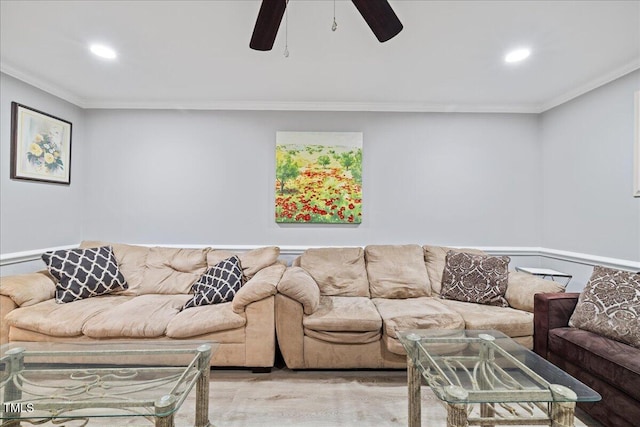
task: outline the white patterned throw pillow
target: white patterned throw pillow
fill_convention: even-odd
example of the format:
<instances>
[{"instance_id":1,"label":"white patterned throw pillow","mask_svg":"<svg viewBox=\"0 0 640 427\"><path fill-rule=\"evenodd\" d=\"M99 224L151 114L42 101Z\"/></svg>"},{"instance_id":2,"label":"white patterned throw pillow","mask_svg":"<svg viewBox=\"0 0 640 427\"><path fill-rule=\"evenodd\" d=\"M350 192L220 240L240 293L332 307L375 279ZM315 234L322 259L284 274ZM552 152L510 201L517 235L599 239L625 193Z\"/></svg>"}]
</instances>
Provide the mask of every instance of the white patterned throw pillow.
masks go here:
<instances>
[{"instance_id":1,"label":"white patterned throw pillow","mask_svg":"<svg viewBox=\"0 0 640 427\"><path fill-rule=\"evenodd\" d=\"M569 326L590 331L635 347L640 348L640 273L629 272L600 266L595 266L591 277L580 295L578 302L569 322Z\"/></svg>"},{"instance_id":2,"label":"white patterned throw pillow","mask_svg":"<svg viewBox=\"0 0 640 427\"><path fill-rule=\"evenodd\" d=\"M192 289L194 296L184 305L183 309L232 301L236 293L245 283L245 279L239 258L236 255L223 260L211 267L192 285Z\"/></svg>"},{"instance_id":3,"label":"white patterned throw pillow","mask_svg":"<svg viewBox=\"0 0 640 427\"><path fill-rule=\"evenodd\" d=\"M50 273L57 281L55 293L55 299L57 303L65 303L128 289L125 277L121 274L111 246L103 246L97 248L62 250L43 253L42 258Z\"/></svg>"}]
</instances>

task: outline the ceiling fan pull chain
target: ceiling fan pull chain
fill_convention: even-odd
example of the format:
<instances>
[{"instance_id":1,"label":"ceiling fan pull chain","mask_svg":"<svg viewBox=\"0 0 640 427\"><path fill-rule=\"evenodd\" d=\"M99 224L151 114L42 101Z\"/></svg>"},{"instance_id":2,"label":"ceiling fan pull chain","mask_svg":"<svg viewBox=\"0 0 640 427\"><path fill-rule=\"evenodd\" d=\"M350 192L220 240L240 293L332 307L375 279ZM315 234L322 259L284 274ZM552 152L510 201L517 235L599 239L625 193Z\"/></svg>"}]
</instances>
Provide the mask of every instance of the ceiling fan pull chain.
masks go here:
<instances>
[{"instance_id":1,"label":"ceiling fan pull chain","mask_svg":"<svg viewBox=\"0 0 640 427\"><path fill-rule=\"evenodd\" d=\"M331 28L333 32L335 32L337 28L337 24L335 16L335 12L336 0L334 0L333 5L333 23Z\"/></svg>"},{"instance_id":2,"label":"ceiling fan pull chain","mask_svg":"<svg viewBox=\"0 0 640 427\"><path fill-rule=\"evenodd\" d=\"M288 4L289 0L287 0L285 6L285 49L283 54L285 58L289 58L288 43Z\"/></svg>"}]
</instances>

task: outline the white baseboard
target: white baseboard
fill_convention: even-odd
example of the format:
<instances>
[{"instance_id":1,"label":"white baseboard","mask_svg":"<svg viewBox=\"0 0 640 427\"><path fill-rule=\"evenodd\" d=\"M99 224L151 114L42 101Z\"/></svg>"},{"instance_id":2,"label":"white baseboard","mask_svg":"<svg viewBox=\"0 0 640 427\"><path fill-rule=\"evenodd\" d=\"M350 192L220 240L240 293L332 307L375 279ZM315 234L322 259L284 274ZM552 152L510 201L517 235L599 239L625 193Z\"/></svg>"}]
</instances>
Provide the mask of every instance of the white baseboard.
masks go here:
<instances>
[{"instance_id":1,"label":"white baseboard","mask_svg":"<svg viewBox=\"0 0 640 427\"><path fill-rule=\"evenodd\" d=\"M537 256L576 263L587 265L601 265L613 268L640 271L640 262L561 250L538 247L479 247L477 248L491 254L517 256ZM78 244L70 245L19 252L0 254L0 266L31 262L39 259L44 252L66 249L77 248ZM145 244L141 246L156 246L173 247L196 248L213 247L217 249L227 250L235 252L243 252L268 245L183 245ZM283 256L294 257L299 255L309 248L327 246L302 246L284 245L279 247Z\"/></svg>"}]
</instances>

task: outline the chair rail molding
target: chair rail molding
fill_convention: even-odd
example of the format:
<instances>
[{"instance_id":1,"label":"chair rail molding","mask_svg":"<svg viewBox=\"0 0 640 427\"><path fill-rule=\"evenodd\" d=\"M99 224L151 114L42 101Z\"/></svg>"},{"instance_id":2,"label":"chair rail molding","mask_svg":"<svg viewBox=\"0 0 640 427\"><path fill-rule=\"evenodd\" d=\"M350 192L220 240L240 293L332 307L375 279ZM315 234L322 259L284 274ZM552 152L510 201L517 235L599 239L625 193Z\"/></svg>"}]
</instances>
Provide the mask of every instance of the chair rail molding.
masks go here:
<instances>
[{"instance_id":1,"label":"chair rail molding","mask_svg":"<svg viewBox=\"0 0 640 427\"><path fill-rule=\"evenodd\" d=\"M0 254L0 266L16 264L35 261L41 259L42 253L53 251L70 249L77 248L78 244L70 245L25 251L17 252L12 253Z\"/></svg>"},{"instance_id":2,"label":"chair rail molding","mask_svg":"<svg viewBox=\"0 0 640 427\"><path fill-rule=\"evenodd\" d=\"M499 247L476 247L490 254L497 255L524 256L536 256L587 265L600 265L613 268L640 271L640 262L561 250L538 247L501 246ZM43 253L51 251L77 248L79 244L69 245L11 253L0 254L0 266L24 263L39 260ZM215 244L135 244L142 246L158 246L180 248L201 248L212 247L216 249L238 252L243 252L266 246L279 246L277 245L237 245ZM292 257L301 255L306 249L327 247L327 245L316 246L282 245L280 249L281 256ZM474 247L473 245L452 245L452 247ZM346 245L338 245L334 247L343 247Z\"/></svg>"}]
</instances>

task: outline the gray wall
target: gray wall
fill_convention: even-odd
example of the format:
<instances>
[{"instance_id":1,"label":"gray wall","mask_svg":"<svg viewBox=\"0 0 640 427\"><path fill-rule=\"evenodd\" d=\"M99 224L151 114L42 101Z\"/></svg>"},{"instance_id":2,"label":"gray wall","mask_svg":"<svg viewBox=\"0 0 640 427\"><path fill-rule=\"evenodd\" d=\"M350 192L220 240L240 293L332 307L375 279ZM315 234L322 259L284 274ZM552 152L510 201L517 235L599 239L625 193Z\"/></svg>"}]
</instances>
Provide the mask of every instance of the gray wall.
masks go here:
<instances>
[{"instance_id":1,"label":"gray wall","mask_svg":"<svg viewBox=\"0 0 640 427\"><path fill-rule=\"evenodd\" d=\"M87 148L84 159L88 168L84 238L138 243L193 244L361 245L373 243L438 243L485 246L540 246L540 152L538 142L538 117L533 115L467 114L433 114L207 111L89 110L87 114ZM339 131L360 131L364 133L363 156L363 222L360 226L294 225L277 225L274 220L275 133L279 130Z\"/></svg>"},{"instance_id":2,"label":"gray wall","mask_svg":"<svg viewBox=\"0 0 640 427\"><path fill-rule=\"evenodd\" d=\"M542 218L542 247L551 248L635 261L640 261L640 198L632 197L633 188L634 92L640 89L640 71L636 71L560 106L541 114L542 172L543 211Z\"/></svg>"},{"instance_id":3,"label":"gray wall","mask_svg":"<svg viewBox=\"0 0 640 427\"><path fill-rule=\"evenodd\" d=\"M84 185L86 177L83 162L85 157L84 110L0 72L0 254L11 253L71 244L80 240L82 235ZM11 108L11 101L20 103L72 122L72 144L71 185L48 184L14 180L10 180Z\"/></svg>"},{"instance_id":4,"label":"gray wall","mask_svg":"<svg viewBox=\"0 0 640 427\"><path fill-rule=\"evenodd\" d=\"M85 238L133 243L303 246L414 242L453 245L542 247L634 261L640 261L640 198L632 198L633 92L640 87L640 71L635 72L540 115L496 114L351 113L145 110L84 110L1 73L0 80L1 161L0 166L0 253L4 254L74 244ZM274 222L274 160L275 132L279 130L364 131L364 220L360 226L279 225ZM10 101L19 101L73 122L73 155L71 187L9 180ZM571 288L578 291L588 278L590 267L579 263L535 257L513 256L514 265L537 265L560 269L575 275ZM3 266L0 276L42 267L34 262Z\"/></svg>"}]
</instances>

